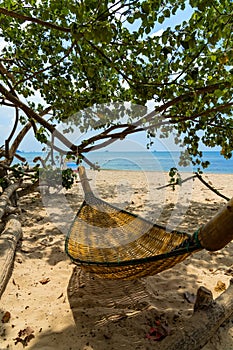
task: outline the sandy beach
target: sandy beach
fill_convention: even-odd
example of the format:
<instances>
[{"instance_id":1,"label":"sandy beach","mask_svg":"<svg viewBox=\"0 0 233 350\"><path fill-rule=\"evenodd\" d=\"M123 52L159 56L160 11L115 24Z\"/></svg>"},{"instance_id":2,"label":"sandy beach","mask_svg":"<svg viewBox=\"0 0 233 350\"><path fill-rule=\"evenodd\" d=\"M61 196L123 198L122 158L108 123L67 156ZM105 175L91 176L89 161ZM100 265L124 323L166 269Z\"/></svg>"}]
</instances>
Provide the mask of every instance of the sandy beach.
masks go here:
<instances>
[{"instance_id":1,"label":"sandy beach","mask_svg":"<svg viewBox=\"0 0 233 350\"><path fill-rule=\"evenodd\" d=\"M214 298L218 297L228 286L233 274L233 260L232 253L233 243L228 244L225 248L217 252L200 251L174 267L157 275L134 281L103 281L81 272L79 268L73 264L64 252L64 241L70 225L83 200L83 191L78 181L72 190L59 192L45 193L36 192L20 199L21 219L23 227L23 238L17 250L12 275L0 302L0 350L11 349L23 349L25 334L19 336L19 332L28 329L29 338L25 348L29 350L115 350L119 349L136 350L164 349L161 341L157 342L146 337L158 320L167 326L170 333L181 329L189 319L193 311L193 304L191 296L196 294L198 287L203 286L212 291ZM164 187L168 182L167 174L156 172L141 173L130 171L104 171L96 172L89 170L88 175L95 194L107 202L139 215L155 223L192 233L209 220L223 207L226 201L208 189L197 179L184 182L182 186L177 186L174 192L171 187ZM205 345L204 350L233 350L233 318L223 324L213 338ZM233 197L233 175L209 174L202 177L229 198ZM6 312L10 314L8 322L1 321ZM182 179L191 175L183 174Z\"/></svg>"}]
</instances>

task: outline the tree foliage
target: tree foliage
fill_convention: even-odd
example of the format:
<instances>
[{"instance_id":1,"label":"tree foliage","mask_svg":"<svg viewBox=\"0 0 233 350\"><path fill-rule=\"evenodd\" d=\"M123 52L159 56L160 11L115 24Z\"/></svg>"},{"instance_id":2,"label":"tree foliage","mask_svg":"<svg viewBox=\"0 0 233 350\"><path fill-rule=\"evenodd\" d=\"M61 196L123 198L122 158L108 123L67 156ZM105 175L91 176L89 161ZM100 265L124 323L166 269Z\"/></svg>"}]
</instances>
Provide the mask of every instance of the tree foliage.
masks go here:
<instances>
[{"instance_id":1,"label":"tree foliage","mask_svg":"<svg viewBox=\"0 0 233 350\"><path fill-rule=\"evenodd\" d=\"M32 0L24 1L6 0L0 2L1 36L6 43L0 55L0 95L2 105L9 105L16 110L16 122L2 152L10 165L19 144L31 126L38 141L47 142L46 132L51 133L70 149L70 154L82 156L91 150L96 141L102 141L101 147L119 137L124 137L131 133L145 129L152 138L161 125L158 121L158 115L162 116L164 123L162 130L165 137L174 127L178 132L175 142L184 143L195 162L200 163L201 152L199 148L200 141L207 146L221 146L223 156L227 158L231 157L233 147L232 91L233 29L233 4L231 0L163 0L114 0L110 1L88 0L62 0L58 2L50 0ZM96 113L89 113L87 118L78 112L99 104L127 101L144 106L149 99L155 102L154 113L131 116L130 122L122 125L120 119L120 111L112 115L111 120L100 116ZM83 132L93 128L101 128L101 132L96 131L96 136L79 145L71 144L53 125L69 120ZM174 27L167 27L165 19L172 18L189 6L191 14L189 20L182 20ZM30 102L30 97L34 95L37 90L44 100L44 105ZM14 135L16 124L22 122L22 135ZM158 25L164 25L164 30L155 35Z\"/></svg>"}]
</instances>

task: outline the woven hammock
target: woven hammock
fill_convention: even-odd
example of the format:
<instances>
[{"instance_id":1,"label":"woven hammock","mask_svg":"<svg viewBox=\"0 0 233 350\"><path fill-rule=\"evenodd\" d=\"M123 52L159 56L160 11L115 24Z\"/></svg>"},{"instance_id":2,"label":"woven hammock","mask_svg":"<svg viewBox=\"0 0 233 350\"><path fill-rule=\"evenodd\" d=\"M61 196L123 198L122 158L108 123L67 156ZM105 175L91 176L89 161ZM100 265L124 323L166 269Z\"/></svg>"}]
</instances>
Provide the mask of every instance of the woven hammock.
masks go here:
<instances>
[{"instance_id":1,"label":"woven hammock","mask_svg":"<svg viewBox=\"0 0 233 350\"><path fill-rule=\"evenodd\" d=\"M98 198L93 193L87 179L84 167L79 166L79 174L85 195L85 199L80 208L72 224L66 239L65 248L66 252L73 262L79 265L87 271L95 274L102 278L113 279L133 279L150 275L153 275L172 267L185 259L193 252L202 249L197 232L192 236L186 233L177 231L168 231L163 227L152 223L138 216L113 206Z\"/></svg>"}]
</instances>

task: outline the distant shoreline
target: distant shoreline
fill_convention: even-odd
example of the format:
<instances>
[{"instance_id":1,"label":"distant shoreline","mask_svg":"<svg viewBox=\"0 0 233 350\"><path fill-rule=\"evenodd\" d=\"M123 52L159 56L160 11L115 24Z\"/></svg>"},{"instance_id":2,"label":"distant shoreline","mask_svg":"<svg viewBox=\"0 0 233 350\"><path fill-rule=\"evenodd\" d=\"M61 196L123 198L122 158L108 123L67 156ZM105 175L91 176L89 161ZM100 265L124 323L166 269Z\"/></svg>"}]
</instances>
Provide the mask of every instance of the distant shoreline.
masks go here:
<instances>
[{"instance_id":1,"label":"distant shoreline","mask_svg":"<svg viewBox=\"0 0 233 350\"><path fill-rule=\"evenodd\" d=\"M98 151L90 152L87 156L88 160L94 164L100 166L101 170L132 171L130 172L139 171L145 171L168 172L173 167L177 168L180 173L189 173L197 171L198 166L192 166L192 164L186 167L179 166L179 160L180 152L176 151L156 151L156 152L148 150L149 151L141 151L137 152L129 151L124 152ZM203 170L203 174L233 174L233 158L227 160L219 154L219 151L203 151L203 161L210 161L210 166ZM30 166L36 166L32 159L46 155L46 152L37 152L19 151L27 161ZM71 160L65 162L65 167L75 170L77 167L76 163ZM60 167L60 156L57 162L57 166ZM19 162L19 160L15 159L14 164ZM84 162L83 164L88 168L90 167ZM57 154L55 153L55 159Z\"/></svg>"}]
</instances>

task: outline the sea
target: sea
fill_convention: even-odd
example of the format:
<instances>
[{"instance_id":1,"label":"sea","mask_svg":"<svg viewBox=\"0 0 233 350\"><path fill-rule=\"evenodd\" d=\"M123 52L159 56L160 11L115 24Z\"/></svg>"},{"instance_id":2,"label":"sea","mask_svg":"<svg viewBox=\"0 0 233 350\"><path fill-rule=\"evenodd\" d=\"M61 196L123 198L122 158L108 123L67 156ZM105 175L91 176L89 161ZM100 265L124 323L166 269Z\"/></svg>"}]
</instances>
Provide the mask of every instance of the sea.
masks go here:
<instances>
[{"instance_id":1,"label":"sea","mask_svg":"<svg viewBox=\"0 0 233 350\"><path fill-rule=\"evenodd\" d=\"M198 166L204 173L225 174L233 174L233 157L227 160L217 151L203 151L203 161L209 161L210 165L206 169L202 169L199 165L194 166L187 159L185 160L188 164L182 167L179 163L181 154L177 151L172 152L162 151L149 151L133 152L119 152L105 151L97 152L99 151L89 152L86 156L91 163L100 167L100 169L113 170L144 171L160 171L167 172L172 168L176 168L180 172L194 172L198 170ZM27 163L32 166L41 162L36 163L32 161L37 157L46 158L46 152L23 152L18 151L18 154L26 159ZM54 154L54 158L58 167L76 169L77 167L76 162L69 160L63 161L58 154ZM83 162L83 164L87 169L91 166ZM15 158L14 163L20 163L20 161Z\"/></svg>"}]
</instances>

